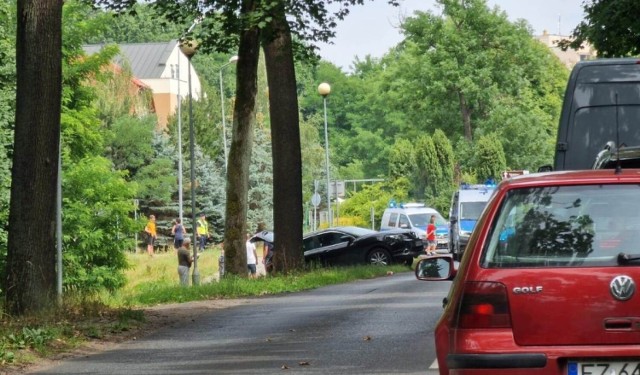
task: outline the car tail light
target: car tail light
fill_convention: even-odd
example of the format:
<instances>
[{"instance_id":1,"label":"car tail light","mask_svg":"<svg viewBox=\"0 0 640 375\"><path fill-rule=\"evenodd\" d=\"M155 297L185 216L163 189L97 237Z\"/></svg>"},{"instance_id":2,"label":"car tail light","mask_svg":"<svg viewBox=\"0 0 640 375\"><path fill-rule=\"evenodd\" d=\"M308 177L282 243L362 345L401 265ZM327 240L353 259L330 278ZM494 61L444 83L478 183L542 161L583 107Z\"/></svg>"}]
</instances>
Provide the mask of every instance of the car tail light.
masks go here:
<instances>
[{"instance_id":1,"label":"car tail light","mask_svg":"<svg viewBox=\"0 0 640 375\"><path fill-rule=\"evenodd\" d=\"M506 287L501 283L489 282L466 282L464 286L457 317L457 328L465 329L474 328L507 328L511 327L510 313L508 303Z\"/></svg>"}]
</instances>

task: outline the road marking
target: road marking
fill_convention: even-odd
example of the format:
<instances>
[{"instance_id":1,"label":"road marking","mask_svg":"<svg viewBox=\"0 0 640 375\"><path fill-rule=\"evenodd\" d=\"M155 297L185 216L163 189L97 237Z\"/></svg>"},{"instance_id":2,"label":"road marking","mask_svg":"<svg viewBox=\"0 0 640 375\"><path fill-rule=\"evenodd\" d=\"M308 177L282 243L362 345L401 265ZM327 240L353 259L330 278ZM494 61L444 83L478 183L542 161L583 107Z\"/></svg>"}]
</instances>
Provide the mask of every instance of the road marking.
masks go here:
<instances>
[{"instance_id":1,"label":"road marking","mask_svg":"<svg viewBox=\"0 0 640 375\"><path fill-rule=\"evenodd\" d=\"M439 369L437 361L437 358L436 361L435 359L429 368L430 369Z\"/></svg>"}]
</instances>

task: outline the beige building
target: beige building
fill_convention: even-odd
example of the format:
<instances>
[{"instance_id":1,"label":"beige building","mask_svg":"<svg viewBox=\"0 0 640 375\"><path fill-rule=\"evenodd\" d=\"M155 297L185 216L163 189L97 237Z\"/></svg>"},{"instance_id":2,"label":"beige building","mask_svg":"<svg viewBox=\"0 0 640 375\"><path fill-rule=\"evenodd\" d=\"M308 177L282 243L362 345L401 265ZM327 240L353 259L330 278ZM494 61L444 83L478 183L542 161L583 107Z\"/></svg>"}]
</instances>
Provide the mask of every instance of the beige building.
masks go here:
<instances>
[{"instance_id":1,"label":"beige building","mask_svg":"<svg viewBox=\"0 0 640 375\"><path fill-rule=\"evenodd\" d=\"M191 72L191 82L194 101L198 100L202 92L200 80L195 70L186 57L181 51L177 39L168 42L152 43L119 44L121 53L115 62L122 66L129 66L134 76L152 90L154 106L158 119L158 128L163 129L167 127L168 118L176 112L179 94L182 98L188 97L188 78L189 68ZM83 48L88 55L99 51L104 45L88 45Z\"/></svg>"},{"instance_id":2,"label":"beige building","mask_svg":"<svg viewBox=\"0 0 640 375\"><path fill-rule=\"evenodd\" d=\"M584 60L593 59L597 57L596 51L588 43L578 50L570 49L564 51L558 46L558 42L565 39L571 40L572 37L554 34L549 34L547 30L544 30L542 35L535 38L551 49L554 53L561 61L564 64L570 69L578 62Z\"/></svg>"}]
</instances>

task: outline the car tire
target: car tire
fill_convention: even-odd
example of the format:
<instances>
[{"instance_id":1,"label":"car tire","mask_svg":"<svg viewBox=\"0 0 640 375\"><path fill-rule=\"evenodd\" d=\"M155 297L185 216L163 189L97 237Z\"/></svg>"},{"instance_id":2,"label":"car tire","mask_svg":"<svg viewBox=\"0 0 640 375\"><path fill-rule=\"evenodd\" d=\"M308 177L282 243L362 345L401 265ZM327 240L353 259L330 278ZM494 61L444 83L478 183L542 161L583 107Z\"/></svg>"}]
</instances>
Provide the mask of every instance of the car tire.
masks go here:
<instances>
[{"instance_id":1,"label":"car tire","mask_svg":"<svg viewBox=\"0 0 640 375\"><path fill-rule=\"evenodd\" d=\"M413 268L413 264L414 260L413 258L407 258L409 259L405 259L402 263L403 264L410 268Z\"/></svg>"},{"instance_id":2,"label":"car tire","mask_svg":"<svg viewBox=\"0 0 640 375\"><path fill-rule=\"evenodd\" d=\"M391 264L391 257L388 251L383 248L375 248L369 252L367 258L368 264L375 265L382 265L386 266Z\"/></svg>"}]
</instances>

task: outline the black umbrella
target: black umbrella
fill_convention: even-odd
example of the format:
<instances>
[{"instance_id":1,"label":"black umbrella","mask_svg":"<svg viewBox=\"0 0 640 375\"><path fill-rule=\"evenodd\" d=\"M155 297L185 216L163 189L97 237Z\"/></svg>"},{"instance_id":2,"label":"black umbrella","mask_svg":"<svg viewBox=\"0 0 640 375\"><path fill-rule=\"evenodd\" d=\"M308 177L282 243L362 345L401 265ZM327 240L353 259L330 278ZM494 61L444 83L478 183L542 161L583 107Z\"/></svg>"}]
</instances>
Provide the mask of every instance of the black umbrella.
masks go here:
<instances>
[{"instance_id":1,"label":"black umbrella","mask_svg":"<svg viewBox=\"0 0 640 375\"><path fill-rule=\"evenodd\" d=\"M274 243L274 233L271 231L266 231L266 230L255 234L255 235L251 237L249 241L252 242L257 242L261 241L268 242L272 244Z\"/></svg>"}]
</instances>

